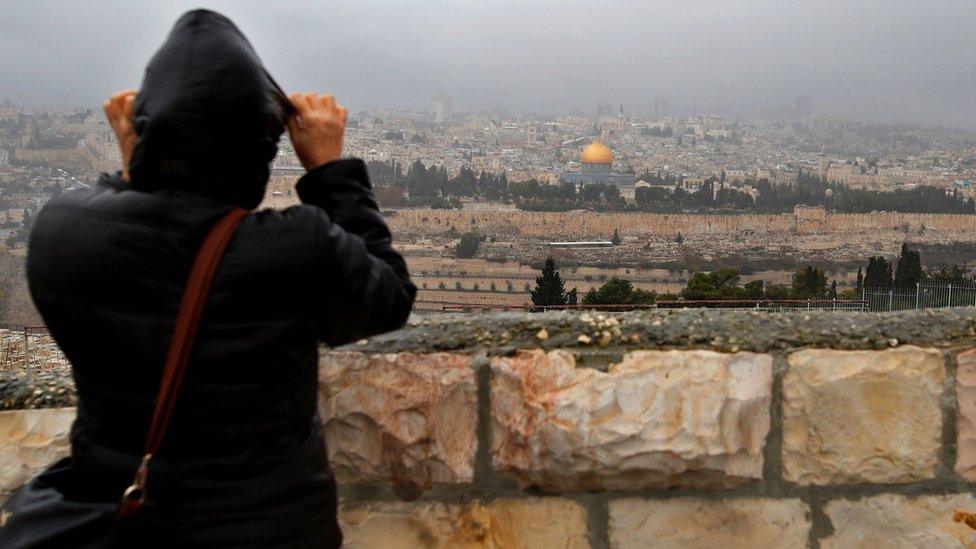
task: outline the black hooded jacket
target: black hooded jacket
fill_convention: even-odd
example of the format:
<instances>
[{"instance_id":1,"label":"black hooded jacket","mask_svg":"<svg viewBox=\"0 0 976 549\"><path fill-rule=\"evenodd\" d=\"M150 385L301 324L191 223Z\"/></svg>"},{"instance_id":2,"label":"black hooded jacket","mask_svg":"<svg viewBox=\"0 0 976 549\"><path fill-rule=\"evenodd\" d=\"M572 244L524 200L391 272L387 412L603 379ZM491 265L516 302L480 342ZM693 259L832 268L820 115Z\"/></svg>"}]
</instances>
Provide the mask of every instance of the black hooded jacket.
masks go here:
<instances>
[{"instance_id":1,"label":"black hooded jacket","mask_svg":"<svg viewBox=\"0 0 976 549\"><path fill-rule=\"evenodd\" d=\"M306 173L296 185L302 204L282 211L265 210L249 214L234 235L218 269L170 429L152 466L149 485L150 503L139 515L141 529L153 542L258 546L318 546L337 539L335 491L316 414L318 343L340 344L401 327L410 311L415 293L402 257L391 246L391 237L373 198L363 162L340 159ZM138 142L131 164L131 185L117 175L103 175L91 190L73 191L51 200L36 217L26 264L32 296L51 333L72 364L79 397L78 416L72 430L71 497L79 501L115 502L130 481L140 456L178 307L194 257L210 227L235 205L253 209L262 199L287 112L280 92L243 35L229 20L210 11L194 11L183 16L149 65L134 108Z\"/></svg>"}]
</instances>

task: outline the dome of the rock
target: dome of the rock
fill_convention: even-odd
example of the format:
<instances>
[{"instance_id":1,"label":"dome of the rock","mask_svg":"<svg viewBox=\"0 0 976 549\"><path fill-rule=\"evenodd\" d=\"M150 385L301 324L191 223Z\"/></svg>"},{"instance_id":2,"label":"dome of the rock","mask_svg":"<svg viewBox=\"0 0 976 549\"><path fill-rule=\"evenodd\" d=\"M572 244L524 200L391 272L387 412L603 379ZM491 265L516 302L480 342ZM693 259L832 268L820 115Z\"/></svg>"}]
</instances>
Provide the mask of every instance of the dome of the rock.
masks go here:
<instances>
[{"instance_id":1,"label":"dome of the rock","mask_svg":"<svg viewBox=\"0 0 976 549\"><path fill-rule=\"evenodd\" d=\"M582 164L612 164L613 160L613 154L609 147L598 141L590 144L583 149L580 159Z\"/></svg>"}]
</instances>

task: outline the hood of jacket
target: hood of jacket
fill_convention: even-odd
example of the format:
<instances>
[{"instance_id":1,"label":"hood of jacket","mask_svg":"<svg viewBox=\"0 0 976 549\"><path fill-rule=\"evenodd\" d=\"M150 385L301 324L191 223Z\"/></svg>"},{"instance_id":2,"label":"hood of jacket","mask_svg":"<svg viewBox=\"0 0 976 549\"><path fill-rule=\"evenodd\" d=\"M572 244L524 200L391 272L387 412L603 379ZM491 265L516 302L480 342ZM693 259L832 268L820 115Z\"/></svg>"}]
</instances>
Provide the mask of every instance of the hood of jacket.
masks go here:
<instances>
[{"instance_id":1,"label":"hood of jacket","mask_svg":"<svg viewBox=\"0 0 976 549\"><path fill-rule=\"evenodd\" d=\"M132 188L148 192L175 189L206 196L249 209L256 207L263 198L270 172L270 164L277 152L277 146L290 112L290 102L266 70L248 40L227 17L207 10L194 10L183 15L149 63L134 108L134 125L138 139L129 165Z\"/></svg>"}]
</instances>

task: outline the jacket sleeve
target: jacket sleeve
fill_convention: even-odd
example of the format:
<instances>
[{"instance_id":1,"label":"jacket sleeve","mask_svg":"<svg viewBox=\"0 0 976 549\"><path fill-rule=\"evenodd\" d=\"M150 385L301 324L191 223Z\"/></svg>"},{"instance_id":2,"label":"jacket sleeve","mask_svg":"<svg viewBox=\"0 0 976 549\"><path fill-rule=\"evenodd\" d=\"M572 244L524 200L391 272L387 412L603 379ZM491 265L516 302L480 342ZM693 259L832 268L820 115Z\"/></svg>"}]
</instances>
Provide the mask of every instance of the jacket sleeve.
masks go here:
<instances>
[{"instance_id":1,"label":"jacket sleeve","mask_svg":"<svg viewBox=\"0 0 976 549\"><path fill-rule=\"evenodd\" d=\"M365 163L357 159L346 159L328 163L305 174L295 186L302 203L322 208L327 215L318 217L315 243L316 249L315 276L322 280L321 291L316 296L315 308L318 312L319 338L330 345L338 345L401 327L409 315L417 289L410 280L404 259L392 246L391 234L379 211L371 191Z\"/></svg>"}]
</instances>

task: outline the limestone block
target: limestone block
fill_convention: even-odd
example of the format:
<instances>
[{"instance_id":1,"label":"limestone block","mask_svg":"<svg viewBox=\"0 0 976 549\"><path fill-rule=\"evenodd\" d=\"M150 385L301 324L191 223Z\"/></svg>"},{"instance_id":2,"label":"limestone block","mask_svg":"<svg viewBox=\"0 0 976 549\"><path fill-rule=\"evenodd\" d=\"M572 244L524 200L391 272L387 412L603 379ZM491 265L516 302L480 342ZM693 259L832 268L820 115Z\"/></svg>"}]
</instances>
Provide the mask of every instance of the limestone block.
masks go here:
<instances>
[{"instance_id":1,"label":"limestone block","mask_svg":"<svg viewBox=\"0 0 976 549\"><path fill-rule=\"evenodd\" d=\"M907 346L881 351L801 350L789 356L789 370L784 379L784 425L783 454L784 478L805 485L823 485L853 483L902 483L931 478L935 475L942 428L941 398L944 381L943 358L938 350Z\"/></svg>"},{"instance_id":2,"label":"limestone block","mask_svg":"<svg viewBox=\"0 0 976 549\"><path fill-rule=\"evenodd\" d=\"M56 409L43 409L0 411L0 499L4 498L24 484L52 463L70 454L70 428L75 416L75 408L58 408Z\"/></svg>"},{"instance_id":3,"label":"limestone block","mask_svg":"<svg viewBox=\"0 0 976 549\"><path fill-rule=\"evenodd\" d=\"M477 395L475 376L469 357L445 353L419 355L410 353L371 355L354 352L331 352L323 355L320 361L320 412L324 425L329 457L338 481L344 483L387 480L427 487L433 484L471 482L473 475L473 462L476 450Z\"/></svg>"},{"instance_id":4,"label":"limestone block","mask_svg":"<svg viewBox=\"0 0 976 549\"><path fill-rule=\"evenodd\" d=\"M664 500L620 499L609 503L609 533L611 546L618 549L653 547L662 549L725 548L799 548L808 546L810 523L807 505L797 499L764 499L756 498L713 500L705 500L694 498L677 498Z\"/></svg>"},{"instance_id":5,"label":"limestone block","mask_svg":"<svg viewBox=\"0 0 976 549\"><path fill-rule=\"evenodd\" d=\"M833 526L833 534L822 540L821 545L824 549L839 548L849 549L906 548L966 548L976 546L976 532L965 524L953 522L952 518L955 510L976 511L976 498L968 494L909 497L890 493L854 501L836 500L829 502L824 509Z\"/></svg>"},{"instance_id":6,"label":"limestone block","mask_svg":"<svg viewBox=\"0 0 976 549\"><path fill-rule=\"evenodd\" d=\"M965 480L971 482L976 482L976 348L957 355L956 389L957 405L957 441L958 455L955 467L956 473Z\"/></svg>"},{"instance_id":7,"label":"limestone block","mask_svg":"<svg viewBox=\"0 0 976 549\"><path fill-rule=\"evenodd\" d=\"M632 489L675 486L726 487L762 477L762 449L769 429L772 359L769 355L746 353L727 354L708 351L640 351L627 354L620 363L611 365L607 372L579 367L568 351L521 351L513 357L494 357L491 400L494 467L515 477L523 487L536 486L546 490Z\"/></svg>"},{"instance_id":8,"label":"limestone block","mask_svg":"<svg viewBox=\"0 0 976 549\"><path fill-rule=\"evenodd\" d=\"M588 541L585 510L575 501L559 498L531 498L527 499L503 499L484 504L475 502L459 504L449 504L438 502L376 502L341 506L338 517L344 534L344 546L351 549L366 548L404 549L411 548L496 548L501 549L582 548L589 547Z\"/></svg>"}]
</instances>

